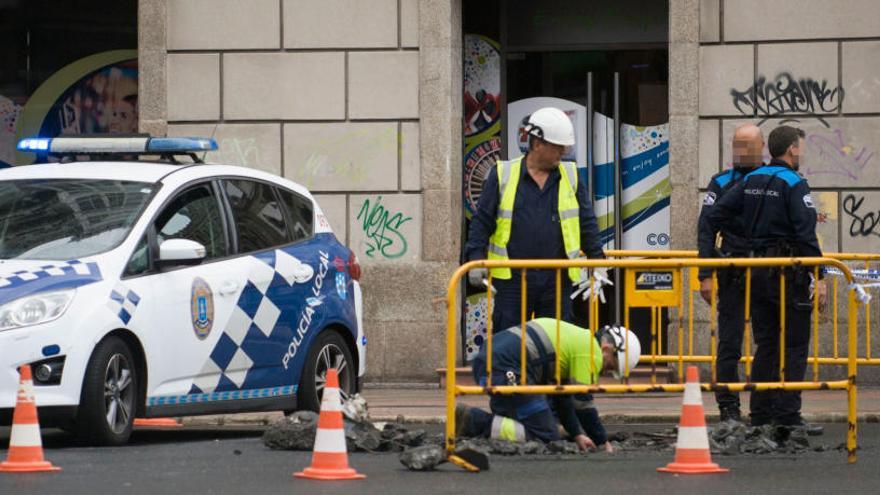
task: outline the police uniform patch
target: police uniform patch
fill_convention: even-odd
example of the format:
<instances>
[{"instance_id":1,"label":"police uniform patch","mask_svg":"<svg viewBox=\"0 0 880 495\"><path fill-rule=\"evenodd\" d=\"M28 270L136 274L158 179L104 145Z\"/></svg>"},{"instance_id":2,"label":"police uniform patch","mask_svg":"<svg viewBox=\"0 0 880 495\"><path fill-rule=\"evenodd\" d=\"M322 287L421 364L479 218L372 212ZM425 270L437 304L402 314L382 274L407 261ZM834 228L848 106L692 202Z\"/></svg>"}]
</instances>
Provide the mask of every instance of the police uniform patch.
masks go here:
<instances>
[{"instance_id":1,"label":"police uniform patch","mask_svg":"<svg viewBox=\"0 0 880 495\"><path fill-rule=\"evenodd\" d=\"M717 195L713 192L707 192L704 197L703 204L706 206L710 206L714 205Z\"/></svg>"},{"instance_id":2,"label":"police uniform patch","mask_svg":"<svg viewBox=\"0 0 880 495\"><path fill-rule=\"evenodd\" d=\"M196 277L193 281L191 291L191 316L193 327L195 334L200 340L204 340L210 333L213 323L214 310L213 299L213 293L208 283L200 277Z\"/></svg>"},{"instance_id":3,"label":"police uniform patch","mask_svg":"<svg viewBox=\"0 0 880 495\"><path fill-rule=\"evenodd\" d=\"M808 194L803 196L803 201L806 207L808 208L815 209L815 206L812 199L810 194Z\"/></svg>"}]
</instances>

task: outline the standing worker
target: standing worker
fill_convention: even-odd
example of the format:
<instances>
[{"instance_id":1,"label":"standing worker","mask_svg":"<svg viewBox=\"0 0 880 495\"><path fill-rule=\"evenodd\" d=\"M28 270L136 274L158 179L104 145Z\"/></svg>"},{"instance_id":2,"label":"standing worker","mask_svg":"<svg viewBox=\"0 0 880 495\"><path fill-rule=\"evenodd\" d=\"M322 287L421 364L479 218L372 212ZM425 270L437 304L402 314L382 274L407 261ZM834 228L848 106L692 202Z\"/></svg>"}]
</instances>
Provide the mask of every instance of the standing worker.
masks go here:
<instances>
[{"instance_id":1,"label":"standing worker","mask_svg":"<svg viewBox=\"0 0 880 495\"><path fill-rule=\"evenodd\" d=\"M510 161L498 161L496 167L489 172L475 213L471 221L465 252L468 261L482 259L497 260L520 259L576 259L582 251L592 258L604 258L597 222L583 183L578 180L576 165L571 162L560 162L567 149L575 144L574 129L568 116L558 108L546 107L535 111L529 118L525 130L529 136L529 150L526 155ZM521 277L519 271L506 268L492 268L491 273L496 294L493 306L493 326L496 331L521 323ZM526 315L556 317L555 270L529 270L526 277L527 289ZM567 269L569 283L563 282L561 306L563 319L571 320L570 283L583 283L584 271L578 268ZM469 271L469 282L475 286L485 285L488 270L481 268ZM597 279L608 280L603 270L596 270Z\"/></svg>"},{"instance_id":2,"label":"standing worker","mask_svg":"<svg viewBox=\"0 0 880 495\"><path fill-rule=\"evenodd\" d=\"M762 165L764 139L761 131L755 124L744 124L736 129L733 138L733 167L713 176L708 185L700 215L698 231L699 258L734 257L744 257L749 254L741 223L736 223L736 229L726 227L719 232L710 228L707 218L714 205L718 201L747 175ZM744 329L744 270L740 268L725 268L717 271L718 291L718 335L716 381L723 383L739 382L738 366L741 358ZM721 421L731 420L741 421L739 393L717 390L715 394ZM699 271L700 293L706 302L711 304L713 278L711 269L702 267Z\"/></svg>"},{"instance_id":3,"label":"standing worker","mask_svg":"<svg viewBox=\"0 0 880 495\"><path fill-rule=\"evenodd\" d=\"M598 383L599 374L622 375L637 364L642 347L634 333L621 327L604 327L594 335L588 330L566 322L559 321L559 338L557 342L557 319L539 318L526 323L526 384L531 385L548 385L557 383L555 363L558 354L560 362L560 381L564 384L592 385ZM543 395L493 394L490 398L491 413L459 404L456 409L456 436L497 438L512 441L540 440L546 443L560 439L559 424L583 451L596 448L596 444L584 431L582 426L583 418L573 397L565 394L552 395L550 399ZM493 335L491 385L519 385L521 381L521 363L522 329L518 323ZM473 362L473 375L476 382L483 386L487 386L487 343L484 344Z\"/></svg>"},{"instance_id":4,"label":"standing worker","mask_svg":"<svg viewBox=\"0 0 880 495\"><path fill-rule=\"evenodd\" d=\"M755 170L720 199L709 213L707 219L711 230L718 231L735 226L739 217L744 223L750 253L757 257L822 257L816 233L817 215L807 181L797 172L804 147L804 131L784 124L770 132L768 146L772 159L769 165ZM785 301L780 300L780 268L753 268L751 301L754 315L754 335L757 346L752 373L753 382L775 382L780 380L779 345L785 345L785 359L783 366L786 382L803 381L807 362L813 291L821 307L825 304L826 288L823 280L812 280L811 268L782 268L785 279ZM752 426L771 424L806 427L809 434L821 434L821 427L806 424L801 415L801 396L799 391L752 391L750 405ZM780 343L780 304L785 304L785 342Z\"/></svg>"}]
</instances>

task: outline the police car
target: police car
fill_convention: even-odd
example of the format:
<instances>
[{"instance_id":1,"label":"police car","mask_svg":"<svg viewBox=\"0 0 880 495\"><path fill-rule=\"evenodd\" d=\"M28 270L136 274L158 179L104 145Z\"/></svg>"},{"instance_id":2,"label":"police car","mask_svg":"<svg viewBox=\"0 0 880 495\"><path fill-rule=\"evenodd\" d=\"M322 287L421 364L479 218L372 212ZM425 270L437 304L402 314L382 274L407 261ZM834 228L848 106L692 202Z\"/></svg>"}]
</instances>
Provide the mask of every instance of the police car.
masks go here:
<instances>
[{"instance_id":1,"label":"police car","mask_svg":"<svg viewBox=\"0 0 880 495\"><path fill-rule=\"evenodd\" d=\"M128 441L134 418L317 408L327 368L337 368L343 395L358 391L366 367L359 266L355 255L336 239L324 213L304 186L251 168L179 161L184 154L199 162L199 154L216 149L214 140L201 138L85 138L23 139L17 148L54 162L0 170L0 422L8 424L15 404L21 364L31 365L41 418L73 430L95 445L118 445Z\"/></svg>"}]
</instances>

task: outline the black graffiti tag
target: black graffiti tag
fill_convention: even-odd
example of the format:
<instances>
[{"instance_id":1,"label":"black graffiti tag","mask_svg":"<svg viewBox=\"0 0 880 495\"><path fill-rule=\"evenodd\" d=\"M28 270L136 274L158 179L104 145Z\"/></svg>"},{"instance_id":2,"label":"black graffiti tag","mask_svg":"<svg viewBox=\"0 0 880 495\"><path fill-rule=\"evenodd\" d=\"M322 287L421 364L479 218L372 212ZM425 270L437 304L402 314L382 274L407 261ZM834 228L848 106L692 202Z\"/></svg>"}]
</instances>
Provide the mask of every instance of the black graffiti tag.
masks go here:
<instances>
[{"instance_id":1,"label":"black graffiti tag","mask_svg":"<svg viewBox=\"0 0 880 495\"><path fill-rule=\"evenodd\" d=\"M730 91L733 103L737 110L744 115L754 115L770 117L796 113L810 114L830 112L836 112L840 109L844 96L844 88L838 87L831 88L826 80L820 82L810 78L796 79L791 73L780 73L773 81L768 81L765 76L760 76L750 88L740 91L733 87Z\"/></svg>"},{"instance_id":2,"label":"black graffiti tag","mask_svg":"<svg viewBox=\"0 0 880 495\"><path fill-rule=\"evenodd\" d=\"M393 259L403 256L409 247L406 238L398 231L404 223L412 219L399 212L389 217L389 212L381 203L382 196L378 196L373 205L368 198L363 203L357 217L361 222L362 229L367 239L367 248L365 252L367 256L373 257L376 251L386 258ZM399 246L395 251L393 247L396 241L399 241Z\"/></svg>"},{"instance_id":3,"label":"black graffiti tag","mask_svg":"<svg viewBox=\"0 0 880 495\"><path fill-rule=\"evenodd\" d=\"M880 238L880 233L877 232L877 228L880 223L880 211L872 211L860 214L859 211L866 197L857 197L852 194L848 194L843 201L843 207L844 211L852 220L849 231L851 237L862 236L862 237L874 235Z\"/></svg>"}]
</instances>

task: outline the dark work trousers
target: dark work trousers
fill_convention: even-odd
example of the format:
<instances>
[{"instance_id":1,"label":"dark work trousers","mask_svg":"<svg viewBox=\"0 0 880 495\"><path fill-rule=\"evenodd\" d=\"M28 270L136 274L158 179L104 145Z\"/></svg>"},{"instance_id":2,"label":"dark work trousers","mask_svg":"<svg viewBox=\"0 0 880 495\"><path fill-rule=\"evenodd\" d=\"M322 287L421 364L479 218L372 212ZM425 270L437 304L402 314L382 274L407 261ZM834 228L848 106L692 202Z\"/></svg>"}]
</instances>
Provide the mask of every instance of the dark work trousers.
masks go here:
<instances>
[{"instance_id":1,"label":"dark work trousers","mask_svg":"<svg viewBox=\"0 0 880 495\"><path fill-rule=\"evenodd\" d=\"M491 438L492 421L496 415L514 419L523 425L526 435L526 440L536 440L548 443L560 439L558 428L558 422L545 395L514 395L491 395L489 404L491 413L475 408L471 409L469 420L463 429L463 435L467 437L478 437ZM486 372L485 363L480 360L474 360L473 373L476 382L485 385L486 381ZM505 373L497 371L492 374L492 383L496 385L508 384Z\"/></svg>"},{"instance_id":2,"label":"dark work trousers","mask_svg":"<svg viewBox=\"0 0 880 495\"><path fill-rule=\"evenodd\" d=\"M521 274L515 270L510 280L492 280L497 292L493 304L493 332L521 325ZM534 273L527 274L538 276L527 280L526 311L526 320L542 317L556 318L556 301L555 274L549 270L540 274ZM603 443L606 436L604 428L598 417L598 411L594 408L590 411L578 411L581 423L590 438L599 444ZM566 271L562 271L561 279L561 310L562 320L573 323L572 302L570 297L572 286ZM573 399L579 402L593 403L593 394L574 394ZM533 425L531 429L535 431L539 430ZM530 427L526 425L526 430L530 432ZM534 435L540 439L542 435Z\"/></svg>"},{"instance_id":3,"label":"dark work trousers","mask_svg":"<svg viewBox=\"0 0 880 495\"><path fill-rule=\"evenodd\" d=\"M718 271L718 295L717 310L718 334L716 372L716 382L725 383L739 382L738 366L742 355L742 347L744 331L744 302L745 274L744 269L727 268ZM739 410L740 406L739 393L724 391L716 391L715 395L719 410Z\"/></svg>"},{"instance_id":4,"label":"dark work trousers","mask_svg":"<svg viewBox=\"0 0 880 495\"><path fill-rule=\"evenodd\" d=\"M512 279L505 280L493 279L492 283L497 291L492 303L493 319L493 332L499 331L522 324L521 303L521 290L520 275L518 271L514 270ZM556 299L555 276L545 271L541 276L527 279L526 311L525 320L543 317L556 318ZM562 320L572 322L571 305L571 281L563 270L561 284L561 310Z\"/></svg>"},{"instance_id":5,"label":"dark work trousers","mask_svg":"<svg viewBox=\"0 0 880 495\"><path fill-rule=\"evenodd\" d=\"M776 382L780 380L779 354L780 336L780 296L779 269L753 268L752 299L754 339L757 344L751 378L753 382ZM802 381L806 371L812 307L809 296L809 276L806 270L786 269L786 310L784 378L786 382ZM752 425L760 425L772 422L785 425L800 421L801 397L799 391L772 391L752 392L750 404Z\"/></svg>"}]
</instances>

